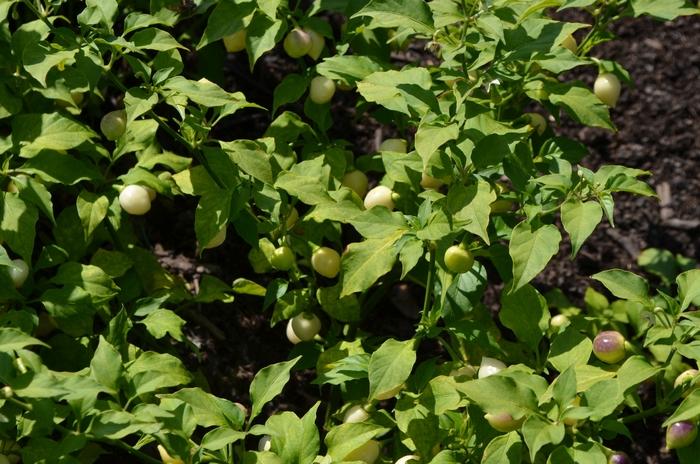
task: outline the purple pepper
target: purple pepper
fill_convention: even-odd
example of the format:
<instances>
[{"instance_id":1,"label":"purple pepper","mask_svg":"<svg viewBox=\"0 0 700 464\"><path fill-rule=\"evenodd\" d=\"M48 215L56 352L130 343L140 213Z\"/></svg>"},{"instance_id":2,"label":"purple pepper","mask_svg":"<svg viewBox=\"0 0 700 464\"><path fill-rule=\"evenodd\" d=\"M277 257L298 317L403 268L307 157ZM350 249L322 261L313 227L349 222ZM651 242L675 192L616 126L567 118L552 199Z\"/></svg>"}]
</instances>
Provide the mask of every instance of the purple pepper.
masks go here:
<instances>
[{"instance_id":1,"label":"purple pepper","mask_svg":"<svg viewBox=\"0 0 700 464\"><path fill-rule=\"evenodd\" d=\"M625 338L620 332L614 331L601 331L595 338L593 342L593 353L598 359L606 363L611 364L617 363L625 358Z\"/></svg>"},{"instance_id":2,"label":"purple pepper","mask_svg":"<svg viewBox=\"0 0 700 464\"><path fill-rule=\"evenodd\" d=\"M614 453L610 456L608 460L608 464L631 464L631 461L629 457L626 453L618 451Z\"/></svg>"},{"instance_id":3,"label":"purple pepper","mask_svg":"<svg viewBox=\"0 0 700 464\"><path fill-rule=\"evenodd\" d=\"M673 449L682 448L688 446L696 439L698 432L697 428L694 422L688 421L680 421L672 424L667 428L666 435L666 445L668 449Z\"/></svg>"}]
</instances>

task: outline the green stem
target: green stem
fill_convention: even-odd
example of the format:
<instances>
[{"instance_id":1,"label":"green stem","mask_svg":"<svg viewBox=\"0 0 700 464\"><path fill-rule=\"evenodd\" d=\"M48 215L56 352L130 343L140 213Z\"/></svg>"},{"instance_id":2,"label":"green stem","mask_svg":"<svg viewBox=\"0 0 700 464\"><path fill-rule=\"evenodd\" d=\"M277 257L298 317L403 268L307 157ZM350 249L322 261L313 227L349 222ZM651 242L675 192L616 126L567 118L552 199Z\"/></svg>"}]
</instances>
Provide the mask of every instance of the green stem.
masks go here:
<instances>
[{"instance_id":1,"label":"green stem","mask_svg":"<svg viewBox=\"0 0 700 464\"><path fill-rule=\"evenodd\" d=\"M426 328L428 320L432 293L433 291L433 283L435 271L435 263L436 259L434 246L431 244L429 245L430 251L429 250L430 255L429 268L425 289L425 294L422 311L420 325L421 327Z\"/></svg>"},{"instance_id":2,"label":"green stem","mask_svg":"<svg viewBox=\"0 0 700 464\"><path fill-rule=\"evenodd\" d=\"M455 361L462 361L462 359L460 355L451 347L449 343L440 336L438 336L437 339L439 343L448 353L454 362Z\"/></svg>"},{"instance_id":3,"label":"green stem","mask_svg":"<svg viewBox=\"0 0 700 464\"><path fill-rule=\"evenodd\" d=\"M624 417L620 420L624 424L626 424L638 421L648 417L658 415L664 412L669 407L664 403L660 403L655 406L651 408L629 416Z\"/></svg>"},{"instance_id":4,"label":"green stem","mask_svg":"<svg viewBox=\"0 0 700 464\"><path fill-rule=\"evenodd\" d=\"M49 21L47 17L43 14L32 4L30 0L23 0L23 4L29 8L37 17L38 18L48 26L50 30L53 30L54 28L53 24Z\"/></svg>"}]
</instances>

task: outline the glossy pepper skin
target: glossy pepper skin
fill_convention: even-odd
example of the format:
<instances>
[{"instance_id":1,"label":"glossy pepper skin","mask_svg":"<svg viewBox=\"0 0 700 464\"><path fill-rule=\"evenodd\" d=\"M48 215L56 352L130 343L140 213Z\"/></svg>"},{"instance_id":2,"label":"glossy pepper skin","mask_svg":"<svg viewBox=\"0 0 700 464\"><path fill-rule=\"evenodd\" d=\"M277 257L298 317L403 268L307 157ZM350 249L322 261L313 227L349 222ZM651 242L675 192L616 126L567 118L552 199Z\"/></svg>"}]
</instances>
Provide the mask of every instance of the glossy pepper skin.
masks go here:
<instances>
[{"instance_id":1,"label":"glossy pepper skin","mask_svg":"<svg viewBox=\"0 0 700 464\"><path fill-rule=\"evenodd\" d=\"M694 442L698 434L697 425L691 421L680 421L672 424L667 428L666 435L666 445L668 449L676 449L686 447Z\"/></svg>"},{"instance_id":2,"label":"glossy pepper skin","mask_svg":"<svg viewBox=\"0 0 700 464\"><path fill-rule=\"evenodd\" d=\"M623 360L626 356L625 343L625 338L620 332L614 331L601 331L595 338L593 342L593 353L598 359L608 364L614 364Z\"/></svg>"}]
</instances>

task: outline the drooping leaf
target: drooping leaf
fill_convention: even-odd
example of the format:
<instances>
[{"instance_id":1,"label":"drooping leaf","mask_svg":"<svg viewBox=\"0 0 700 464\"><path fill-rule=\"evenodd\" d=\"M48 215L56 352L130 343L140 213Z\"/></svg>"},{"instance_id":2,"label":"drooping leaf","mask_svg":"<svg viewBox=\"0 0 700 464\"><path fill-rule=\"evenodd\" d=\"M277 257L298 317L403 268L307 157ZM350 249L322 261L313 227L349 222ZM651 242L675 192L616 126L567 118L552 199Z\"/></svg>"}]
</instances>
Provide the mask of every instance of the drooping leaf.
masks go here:
<instances>
[{"instance_id":1,"label":"drooping leaf","mask_svg":"<svg viewBox=\"0 0 700 464\"><path fill-rule=\"evenodd\" d=\"M536 227L525 221L518 224L513 230L509 247L509 253L513 262L513 281L511 291L516 291L530 281L543 270L548 262L559 250L559 244L561 240L561 235L555 225L544 225Z\"/></svg>"},{"instance_id":2,"label":"drooping leaf","mask_svg":"<svg viewBox=\"0 0 700 464\"><path fill-rule=\"evenodd\" d=\"M392 392L406 381L411 372L416 359L416 355L413 340L399 341L393 339L389 339L382 344L371 356L369 364L369 382L370 386L369 399L386 399L387 392Z\"/></svg>"},{"instance_id":3,"label":"drooping leaf","mask_svg":"<svg viewBox=\"0 0 700 464\"><path fill-rule=\"evenodd\" d=\"M250 386L250 393L252 405L251 407L250 420L256 417L261 412L264 405L281 393L283 388L289 380L291 370L302 357L297 357L291 360L270 365L260 370L255 376Z\"/></svg>"}]
</instances>

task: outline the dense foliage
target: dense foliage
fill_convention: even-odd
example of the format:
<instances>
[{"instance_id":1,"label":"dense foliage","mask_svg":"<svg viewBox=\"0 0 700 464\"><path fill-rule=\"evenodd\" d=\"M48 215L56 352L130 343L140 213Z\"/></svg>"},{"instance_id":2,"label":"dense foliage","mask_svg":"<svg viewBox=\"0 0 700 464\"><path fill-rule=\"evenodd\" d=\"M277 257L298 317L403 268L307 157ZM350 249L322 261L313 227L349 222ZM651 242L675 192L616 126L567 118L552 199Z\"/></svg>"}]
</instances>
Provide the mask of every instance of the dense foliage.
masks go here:
<instances>
[{"instance_id":1,"label":"dense foliage","mask_svg":"<svg viewBox=\"0 0 700 464\"><path fill-rule=\"evenodd\" d=\"M613 164L592 171L579 164L588 150L576 140L556 135L560 119L615 130L609 112L632 79L619 64L594 55L596 45L615 38L608 29L617 19L647 15L663 21L699 12L685 0L351 0L282 1L190 0L0 0L0 153L3 159L0 225L0 428L1 450L10 461L90 463L109 453L126 453L143 462L330 463L340 462L455 463L623 463L627 458L609 445L617 436L632 438L626 423L663 415L668 448L676 449L681 462L696 462L700 390L695 389L700 348L700 270L650 249L639 260L663 282L658 288L628 270L608 270L592 276L610 295L589 289L583 309L573 306L560 291L541 294L531 283L568 238L573 258L601 220L613 221L615 192L654 196L642 178L650 173ZM237 295L255 296L273 324L287 324L290 356L259 371L251 384L249 406L212 395L175 353L188 349L181 309L219 301L236 307ZM158 262L142 226L163 199L184 204L196 198L194 228L201 253L214 253L223 243L238 242L253 270L230 283L206 274L195 292ZM226 88L216 59L227 53L246 54L251 69L267 54L285 55L291 69L274 90L272 107L265 108L239 89ZM379 311L387 288L401 280L425 289L414 338L398 340L359 329L367 315ZM293 369L312 368L324 396L301 417L290 411L264 416L263 407L281 393ZM352 141L333 136L340 113L333 105L342 92L357 121L372 118L398 135L361 154ZM270 120L262 137L229 139L225 135L241 112L263 112ZM424 44L427 64L396 60L406 43ZM580 65L599 71L593 88L566 75ZM559 21L556 14L569 8L584 10L591 24ZM483 301L488 285L501 287L499 310L494 315ZM651 404L640 396L642 387L657 399Z\"/></svg>"}]
</instances>

